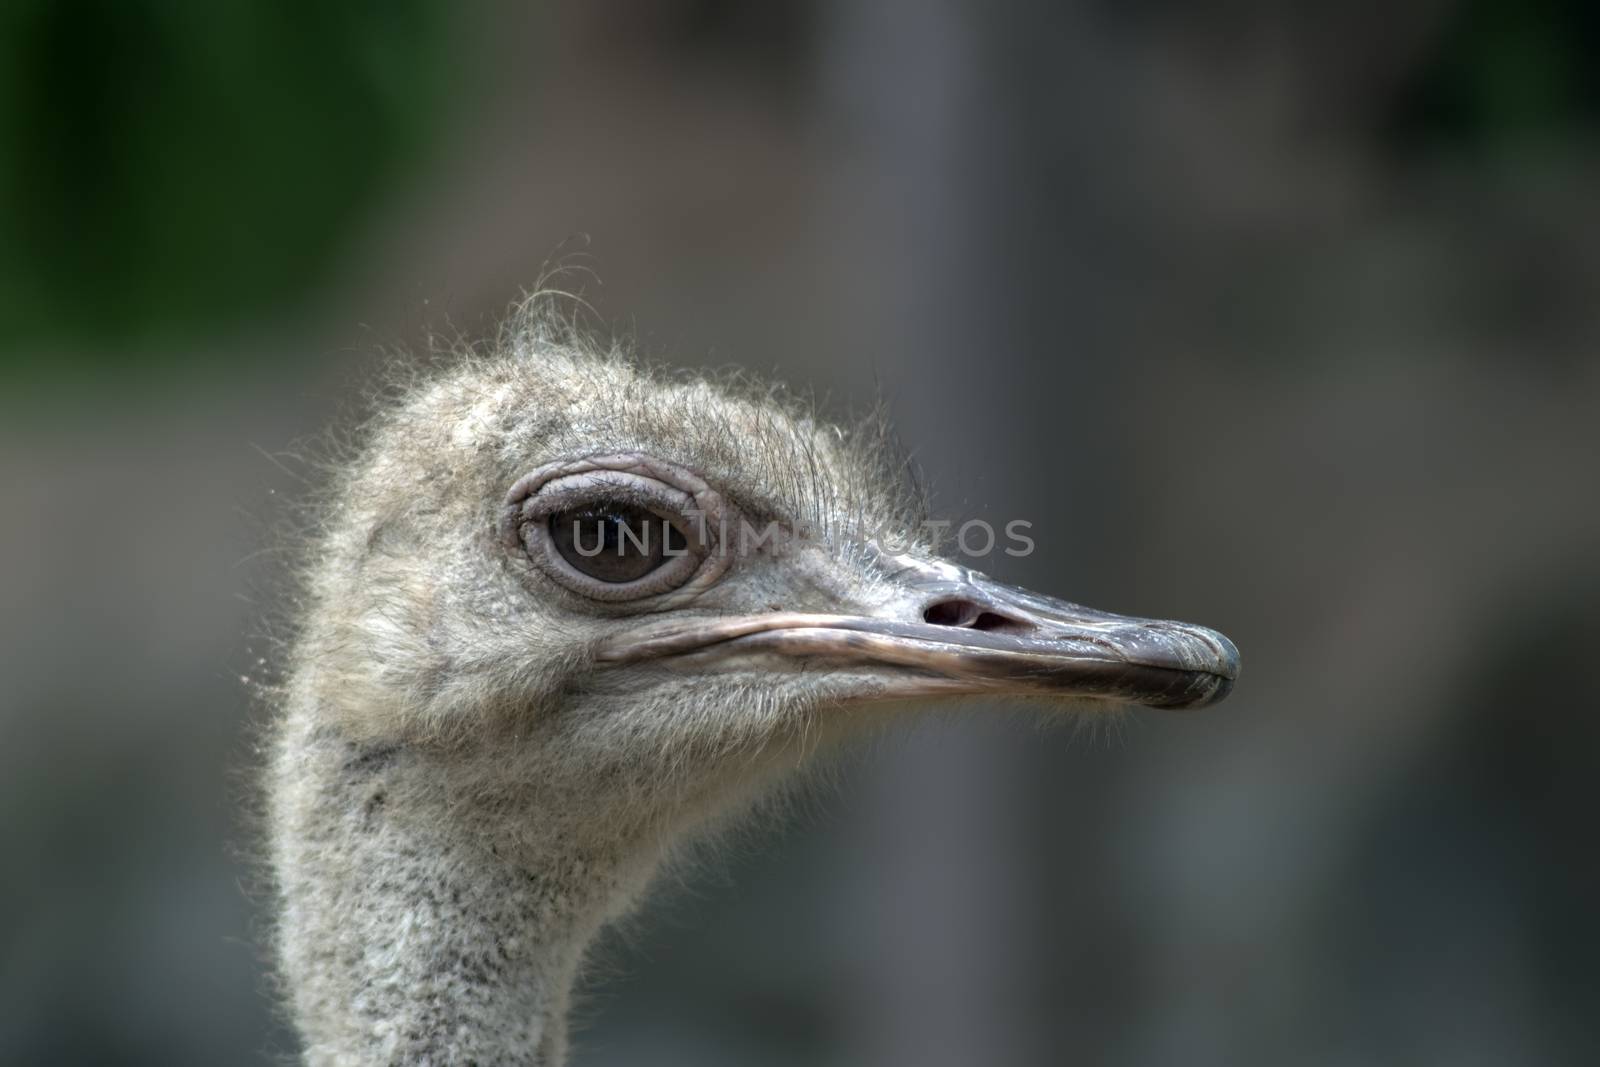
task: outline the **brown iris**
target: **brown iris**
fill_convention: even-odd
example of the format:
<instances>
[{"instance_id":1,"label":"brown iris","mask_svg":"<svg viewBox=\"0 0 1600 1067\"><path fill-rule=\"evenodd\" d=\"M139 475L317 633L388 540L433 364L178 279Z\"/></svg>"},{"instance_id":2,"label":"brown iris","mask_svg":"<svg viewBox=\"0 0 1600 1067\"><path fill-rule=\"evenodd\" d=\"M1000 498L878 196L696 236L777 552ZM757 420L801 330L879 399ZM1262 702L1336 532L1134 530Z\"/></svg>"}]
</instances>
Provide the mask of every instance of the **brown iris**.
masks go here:
<instances>
[{"instance_id":1,"label":"brown iris","mask_svg":"<svg viewBox=\"0 0 1600 1067\"><path fill-rule=\"evenodd\" d=\"M685 535L668 520L648 509L621 503L601 503L556 513L549 519L549 534L553 545L564 560L580 573L601 582L620 584L637 581L663 565L668 559L683 555L687 548Z\"/></svg>"}]
</instances>

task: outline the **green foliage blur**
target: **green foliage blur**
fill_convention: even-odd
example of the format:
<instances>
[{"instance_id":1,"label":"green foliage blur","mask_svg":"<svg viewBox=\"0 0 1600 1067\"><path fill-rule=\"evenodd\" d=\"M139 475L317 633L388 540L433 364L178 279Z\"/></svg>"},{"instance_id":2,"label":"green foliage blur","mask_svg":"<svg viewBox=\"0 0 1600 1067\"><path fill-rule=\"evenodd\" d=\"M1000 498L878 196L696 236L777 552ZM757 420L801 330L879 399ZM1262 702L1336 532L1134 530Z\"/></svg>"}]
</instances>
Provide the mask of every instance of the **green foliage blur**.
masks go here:
<instances>
[{"instance_id":1,"label":"green foliage blur","mask_svg":"<svg viewBox=\"0 0 1600 1067\"><path fill-rule=\"evenodd\" d=\"M1538 151L1559 144L1571 144L1600 120L1600 69L1593 60L1600 43L1600 6L1584 0L1466 0L1453 15L1444 38L1417 80L1391 131L1397 145L1462 150L1478 156Z\"/></svg>"},{"instance_id":2,"label":"green foliage blur","mask_svg":"<svg viewBox=\"0 0 1600 1067\"><path fill-rule=\"evenodd\" d=\"M439 122L447 10L431 0L184 2L165 0L8 0L0 9L0 361L7 370L46 371L41 361L126 359L130 348L159 359L188 339L293 306L315 290L340 247L382 190L421 152Z\"/></svg>"}]
</instances>

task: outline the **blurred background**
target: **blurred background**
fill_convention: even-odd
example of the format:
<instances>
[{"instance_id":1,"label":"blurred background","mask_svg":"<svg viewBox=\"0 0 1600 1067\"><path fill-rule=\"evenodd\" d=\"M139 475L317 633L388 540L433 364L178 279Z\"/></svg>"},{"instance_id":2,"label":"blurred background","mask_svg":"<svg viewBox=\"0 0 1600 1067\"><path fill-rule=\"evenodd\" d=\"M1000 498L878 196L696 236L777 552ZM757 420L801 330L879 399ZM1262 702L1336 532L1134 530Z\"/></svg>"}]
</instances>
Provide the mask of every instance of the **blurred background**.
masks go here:
<instances>
[{"instance_id":1,"label":"blurred background","mask_svg":"<svg viewBox=\"0 0 1600 1067\"><path fill-rule=\"evenodd\" d=\"M933 723L851 761L792 825L742 842L710 871L667 880L637 921L605 944L576 1031L575 1064L1581 1065L1600 1062L1600 856L1594 828L1600 733L1594 690L1600 584L1600 11L1577 0L1423 0L1408 4L1142 0L768 0L164 4L154 0L6 0L0 7L0 792L0 1063L270 1064L294 1052L268 996L242 847L256 711L240 676L259 672L281 553L272 531L309 480L304 443L354 407L381 350L425 347L430 332L481 337L553 256L595 269L578 283L604 319L658 359L768 371L850 410L884 396L948 518L1029 519L1038 552L989 561L997 576L1113 610L1213 624L1242 646L1246 671L1231 701L1195 717L1142 712L1110 730L1041 731L996 715Z\"/></svg>"}]
</instances>

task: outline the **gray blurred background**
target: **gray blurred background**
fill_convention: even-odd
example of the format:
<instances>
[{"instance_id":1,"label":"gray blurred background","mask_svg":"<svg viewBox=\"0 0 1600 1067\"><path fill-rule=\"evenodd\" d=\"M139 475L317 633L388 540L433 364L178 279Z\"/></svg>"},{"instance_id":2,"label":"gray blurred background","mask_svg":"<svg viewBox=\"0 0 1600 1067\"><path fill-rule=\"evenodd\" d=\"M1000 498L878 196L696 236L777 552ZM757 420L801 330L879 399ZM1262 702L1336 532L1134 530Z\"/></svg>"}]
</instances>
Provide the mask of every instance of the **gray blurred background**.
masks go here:
<instances>
[{"instance_id":1,"label":"gray blurred background","mask_svg":"<svg viewBox=\"0 0 1600 1067\"><path fill-rule=\"evenodd\" d=\"M241 676L262 670L286 500L316 479L304 443L354 407L381 349L425 347L430 330L480 338L553 256L595 268L581 283L600 315L658 359L768 371L848 409L885 397L946 518L1029 519L1039 551L989 561L998 576L1109 609L1213 624L1242 646L1245 674L1228 704L1196 716L1147 713L1077 735L982 714L931 723L848 762L787 827L742 838L709 869L667 878L640 918L603 946L577 1034L576 1064L1107 1065L1586 1064L1600 1062L1600 859L1594 834L1600 577L1600 12L1575 0L1426 0L1412 4L911 0L312 4L169 5L151 0L6 0L0 12L0 745L0 1063L265 1064L294 1050L269 1000L245 862L254 709Z\"/></svg>"}]
</instances>

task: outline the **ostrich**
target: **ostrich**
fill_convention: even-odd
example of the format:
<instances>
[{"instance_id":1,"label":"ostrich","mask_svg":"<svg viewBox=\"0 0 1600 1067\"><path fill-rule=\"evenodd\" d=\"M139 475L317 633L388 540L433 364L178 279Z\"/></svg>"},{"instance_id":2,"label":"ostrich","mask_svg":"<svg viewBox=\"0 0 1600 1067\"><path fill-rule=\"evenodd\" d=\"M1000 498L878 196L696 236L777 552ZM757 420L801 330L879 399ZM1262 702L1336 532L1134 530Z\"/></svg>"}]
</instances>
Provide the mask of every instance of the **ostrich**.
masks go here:
<instances>
[{"instance_id":1,"label":"ostrich","mask_svg":"<svg viewBox=\"0 0 1600 1067\"><path fill-rule=\"evenodd\" d=\"M866 731L909 708L966 696L1036 698L1041 705L1198 707L1223 698L1238 673L1235 646L1209 628L1115 616L1000 584L936 553L907 475L880 433L831 428L781 391L653 370L526 310L495 344L415 383L377 415L339 476L304 563L300 619L276 702L266 782L269 853L276 895L275 957L308 1064L562 1064L568 1001L589 942L639 898L673 843L742 809L817 750Z\"/></svg>"}]
</instances>

